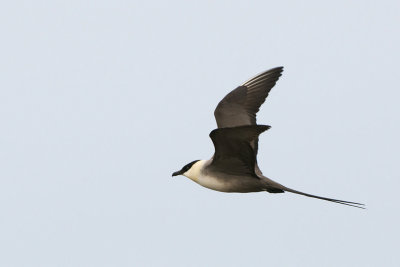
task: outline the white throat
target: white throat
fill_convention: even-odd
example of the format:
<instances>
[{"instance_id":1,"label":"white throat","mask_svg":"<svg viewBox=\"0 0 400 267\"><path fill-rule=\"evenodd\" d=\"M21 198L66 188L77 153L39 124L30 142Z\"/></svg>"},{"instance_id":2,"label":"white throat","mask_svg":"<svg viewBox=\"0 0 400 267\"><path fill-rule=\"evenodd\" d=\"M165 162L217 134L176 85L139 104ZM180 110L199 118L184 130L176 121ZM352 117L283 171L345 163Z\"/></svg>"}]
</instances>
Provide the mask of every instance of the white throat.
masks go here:
<instances>
[{"instance_id":1,"label":"white throat","mask_svg":"<svg viewBox=\"0 0 400 267\"><path fill-rule=\"evenodd\" d=\"M185 176L195 182L207 188L223 192L227 192L231 189L225 185L224 181L216 177L209 175L207 171L204 171L204 170L212 160L212 159L208 160L201 160L192 165L192 167L187 171L183 174Z\"/></svg>"},{"instance_id":2,"label":"white throat","mask_svg":"<svg viewBox=\"0 0 400 267\"><path fill-rule=\"evenodd\" d=\"M198 182L199 179L202 175L202 171L204 166L206 162L206 160L200 160L193 164L189 170L184 173L183 174L183 175L192 180L196 182Z\"/></svg>"}]
</instances>

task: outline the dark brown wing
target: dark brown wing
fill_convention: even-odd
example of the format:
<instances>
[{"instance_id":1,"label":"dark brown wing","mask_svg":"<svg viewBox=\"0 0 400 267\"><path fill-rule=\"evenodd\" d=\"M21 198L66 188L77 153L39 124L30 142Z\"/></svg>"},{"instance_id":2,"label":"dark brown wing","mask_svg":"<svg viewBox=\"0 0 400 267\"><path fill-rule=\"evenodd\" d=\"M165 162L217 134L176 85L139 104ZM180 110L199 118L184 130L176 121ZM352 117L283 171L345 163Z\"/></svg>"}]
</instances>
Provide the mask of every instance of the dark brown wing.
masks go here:
<instances>
[{"instance_id":1,"label":"dark brown wing","mask_svg":"<svg viewBox=\"0 0 400 267\"><path fill-rule=\"evenodd\" d=\"M270 91L276 83L280 76L283 70L283 67L277 67L264 72L247 81L226 95L218 104L214 112L218 128L242 126L243 125L256 125L256 114L259 110L260 107L264 102Z\"/></svg>"},{"instance_id":2,"label":"dark brown wing","mask_svg":"<svg viewBox=\"0 0 400 267\"><path fill-rule=\"evenodd\" d=\"M255 173L255 168L256 156L253 148L250 143L256 139L263 132L269 129L271 126L261 125L249 125L244 126L225 128L220 128L213 130L210 134L210 138L212 139L215 149L213 160L209 167L215 171L219 171L235 175L248 175L257 177Z\"/></svg>"}]
</instances>

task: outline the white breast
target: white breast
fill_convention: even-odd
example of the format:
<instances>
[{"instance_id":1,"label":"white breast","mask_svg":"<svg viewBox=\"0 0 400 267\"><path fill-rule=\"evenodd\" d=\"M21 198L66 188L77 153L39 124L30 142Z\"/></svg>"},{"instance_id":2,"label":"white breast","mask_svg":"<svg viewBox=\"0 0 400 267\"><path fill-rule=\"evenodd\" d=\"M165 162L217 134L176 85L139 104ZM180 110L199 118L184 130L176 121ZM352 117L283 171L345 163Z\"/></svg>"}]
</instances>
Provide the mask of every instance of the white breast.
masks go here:
<instances>
[{"instance_id":1,"label":"white breast","mask_svg":"<svg viewBox=\"0 0 400 267\"><path fill-rule=\"evenodd\" d=\"M200 176L198 180L194 182L196 182L201 185L207 188L214 190L223 192L227 192L226 184L224 183L219 179L215 178L216 177L205 175L207 176Z\"/></svg>"},{"instance_id":2,"label":"white breast","mask_svg":"<svg viewBox=\"0 0 400 267\"><path fill-rule=\"evenodd\" d=\"M227 191L226 184L225 184L219 179L215 177L209 175L205 175L203 171L202 171L204 167L208 164L208 160L201 160L192 165L192 167L188 171L183 174L185 176L197 183L205 187L213 190L225 192Z\"/></svg>"}]
</instances>

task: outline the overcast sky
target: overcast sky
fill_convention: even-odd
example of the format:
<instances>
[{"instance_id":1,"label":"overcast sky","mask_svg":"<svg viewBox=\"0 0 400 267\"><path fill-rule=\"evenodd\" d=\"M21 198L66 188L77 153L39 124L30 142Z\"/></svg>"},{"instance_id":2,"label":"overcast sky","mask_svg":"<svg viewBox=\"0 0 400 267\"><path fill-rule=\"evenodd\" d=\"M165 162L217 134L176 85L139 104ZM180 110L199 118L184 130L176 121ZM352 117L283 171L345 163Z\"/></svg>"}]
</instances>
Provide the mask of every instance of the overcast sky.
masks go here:
<instances>
[{"instance_id":1,"label":"overcast sky","mask_svg":"<svg viewBox=\"0 0 400 267\"><path fill-rule=\"evenodd\" d=\"M0 6L0 266L342 266L399 266L399 251L400 123L399 89L400 36L399 1L78 1L6 1ZM172 178L171 174L190 161L210 158L215 150L207 134L216 127L213 111L220 99L241 83L260 72L276 66L285 66L283 74L258 114L258 123L273 126L260 137L258 162L265 175L289 187L309 193L367 204L367 211L292 194L229 194L208 190L181 176Z\"/></svg>"}]
</instances>

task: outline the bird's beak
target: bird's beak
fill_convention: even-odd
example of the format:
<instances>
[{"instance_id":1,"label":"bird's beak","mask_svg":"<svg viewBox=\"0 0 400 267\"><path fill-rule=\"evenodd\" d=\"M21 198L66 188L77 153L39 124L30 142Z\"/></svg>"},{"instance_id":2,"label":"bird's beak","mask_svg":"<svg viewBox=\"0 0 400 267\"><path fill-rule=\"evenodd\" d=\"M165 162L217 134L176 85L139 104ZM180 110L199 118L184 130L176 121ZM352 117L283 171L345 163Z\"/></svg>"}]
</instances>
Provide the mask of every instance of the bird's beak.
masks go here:
<instances>
[{"instance_id":1,"label":"bird's beak","mask_svg":"<svg viewBox=\"0 0 400 267\"><path fill-rule=\"evenodd\" d=\"M177 171L173 173L172 176L173 178L173 176L177 176L182 174L181 171Z\"/></svg>"}]
</instances>

